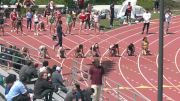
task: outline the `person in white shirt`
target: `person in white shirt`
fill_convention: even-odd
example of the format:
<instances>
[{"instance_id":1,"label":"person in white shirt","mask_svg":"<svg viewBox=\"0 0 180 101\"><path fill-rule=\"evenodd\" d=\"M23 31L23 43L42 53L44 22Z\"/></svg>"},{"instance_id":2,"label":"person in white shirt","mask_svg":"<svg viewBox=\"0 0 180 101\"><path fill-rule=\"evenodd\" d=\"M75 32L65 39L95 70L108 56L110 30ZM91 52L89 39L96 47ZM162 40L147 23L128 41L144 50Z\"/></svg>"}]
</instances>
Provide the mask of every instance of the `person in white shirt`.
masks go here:
<instances>
[{"instance_id":1,"label":"person in white shirt","mask_svg":"<svg viewBox=\"0 0 180 101\"><path fill-rule=\"evenodd\" d=\"M145 28L147 28L146 34L148 34L149 30L150 22L151 17L151 13L147 10L146 11L143 15L144 23L142 33L143 35L144 33Z\"/></svg>"},{"instance_id":2,"label":"person in white shirt","mask_svg":"<svg viewBox=\"0 0 180 101\"><path fill-rule=\"evenodd\" d=\"M97 29L100 33L100 31L99 18L99 13L97 12L95 12L94 17L94 29L95 33Z\"/></svg>"},{"instance_id":3,"label":"person in white shirt","mask_svg":"<svg viewBox=\"0 0 180 101\"><path fill-rule=\"evenodd\" d=\"M34 35L37 35L38 37L38 26L39 20L39 16L37 12L38 11L36 11L33 18L34 18Z\"/></svg>"},{"instance_id":4,"label":"person in white shirt","mask_svg":"<svg viewBox=\"0 0 180 101\"><path fill-rule=\"evenodd\" d=\"M171 21L172 13L170 9L171 8L167 8L166 12L165 13L165 34L167 34L169 29L170 21Z\"/></svg>"}]
</instances>

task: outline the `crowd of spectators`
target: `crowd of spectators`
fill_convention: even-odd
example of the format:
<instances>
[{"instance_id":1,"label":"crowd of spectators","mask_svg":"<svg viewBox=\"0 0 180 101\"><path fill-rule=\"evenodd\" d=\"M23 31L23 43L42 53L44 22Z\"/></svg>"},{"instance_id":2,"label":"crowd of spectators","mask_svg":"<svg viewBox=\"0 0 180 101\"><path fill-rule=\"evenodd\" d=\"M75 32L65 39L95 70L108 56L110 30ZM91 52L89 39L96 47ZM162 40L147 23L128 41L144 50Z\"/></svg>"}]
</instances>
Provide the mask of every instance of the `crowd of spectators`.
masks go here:
<instances>
[{"instance_id":1,"label":"crowd of spectators","mask_svg":"<svg viewBox=\"0 0 180 101\"><path fill-rule=\"evenodd\" d=\"M62 67L54 65L53 67L49 67L48 65L48 61L44 61L41 66L36 65L38 64L33 64L33 63L29 61L26 63L28 64L23 66L20 70L19 75L19 79L17 79L16 75L12 74L10 74L6 77L5 82L6 82L5 95L7 101L32 101L38 99L43 99L46 101L51 101L55 98L53 98L53 93L57 93L60 91L64 92L66 95L64 99L64 101L75 101L73 100L80 101L99 101L101 89L102 82L102 78L104 73L104 69L103 68L100 64L98 59L95 59L92 66L90 70L91 79L92 83L91 81L92 86L82 89L78 83L73 83L73 85L72 86L68 88L65 84L65 80L63 79L61 71L62 71ZM29 84L33 84L33 88L29 89L27 85ZM38 78L37 79L34 83L30 81L34 78Z\"/></svg>"}]
</instances>

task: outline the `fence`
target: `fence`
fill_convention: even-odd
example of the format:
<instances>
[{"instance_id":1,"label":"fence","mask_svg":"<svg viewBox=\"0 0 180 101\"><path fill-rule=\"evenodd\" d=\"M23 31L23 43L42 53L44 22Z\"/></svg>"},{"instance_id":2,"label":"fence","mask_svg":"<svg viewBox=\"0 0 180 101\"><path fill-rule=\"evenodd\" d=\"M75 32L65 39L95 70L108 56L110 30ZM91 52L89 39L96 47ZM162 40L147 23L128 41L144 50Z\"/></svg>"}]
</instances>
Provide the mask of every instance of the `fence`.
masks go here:
<instances>
[{"instance_id":1,"label":"fence","mask_svg":"<svg viewBox=\"0 0 180 101\"><path fill-rule=\"evenodd\" d=\"M112 79L105 76L104 75L102 88L101 95L101 101L148 101L148 100L139 94L134 91L131 87L126 87L122 85L118 82L117 81L113 81ZM90 87L91 86L90 82L90 78L89 71L90 65L82 64L77 60L79 59L73 59L72 68L71 78L70 83L72 84L76 82L80 83L82 86L82 88ZM112 98L109 98L110 97Z\"/></svg>"}]
</instances>

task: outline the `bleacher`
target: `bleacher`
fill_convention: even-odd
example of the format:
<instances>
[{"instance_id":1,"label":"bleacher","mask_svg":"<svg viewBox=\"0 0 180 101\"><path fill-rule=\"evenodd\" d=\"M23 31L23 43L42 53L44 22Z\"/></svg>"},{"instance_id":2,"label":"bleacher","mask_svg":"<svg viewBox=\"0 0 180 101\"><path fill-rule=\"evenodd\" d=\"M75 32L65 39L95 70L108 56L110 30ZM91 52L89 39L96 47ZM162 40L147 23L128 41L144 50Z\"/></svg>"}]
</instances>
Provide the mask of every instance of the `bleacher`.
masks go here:
<instances>
[{"instance_id":1,"label":"bleacher","mask_svg":"<svg viewBox=\"0 0 180 101\"><path fill-rule=\"evenodd\" d=\"M18 80L19 78L19 73L18 75L19 70L12 67L9 67L3 64L0 64L0 75L4 77L3 78L7 77L9 74L15 74L17 78ZM54 101L63 101L66 95L64 92L59 91L58 93L53 93L53 95ZM8 62L10 61L12 63L21 65L21 66L25 64L17 63L16 63L11 60L9 60L5 58L0 58L1 62L2 60ZM5 88L1 85L0 86L1 95L5 96L4 91L5 93ZM34 88L34 84L27 84L27 86L28 88L33 90ZM4 54L4 55L8 56L17 57L9 54L4 53L1 51L0 50L0 54ZM1 46L1 50L3 48L10 49L6 47L4 47L6 46ZM35 101L44 101L42 99L38 99ZM22 59L24 58L20 58L18 57L16 58ZM1 96L0 99L0 101L2 101L4 100L1 100Z\"/></svg>"}]
</instances>

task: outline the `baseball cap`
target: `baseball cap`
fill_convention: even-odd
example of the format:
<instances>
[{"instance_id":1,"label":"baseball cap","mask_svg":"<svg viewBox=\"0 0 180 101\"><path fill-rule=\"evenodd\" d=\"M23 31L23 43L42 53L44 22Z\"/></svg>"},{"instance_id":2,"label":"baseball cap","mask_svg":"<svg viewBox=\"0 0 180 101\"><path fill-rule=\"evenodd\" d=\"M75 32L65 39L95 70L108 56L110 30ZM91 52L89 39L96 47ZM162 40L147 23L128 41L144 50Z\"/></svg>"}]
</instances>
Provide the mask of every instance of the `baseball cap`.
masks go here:
<instances>
[{"instance_id":1,"label":"baseball cap","mask_svg":"<svg viewBox=\"0 0 180 101\"><path fill-rule=\"evenodd\" d=\"M57 71L61 71L62 69L62 67L58 66L56 68Z\"/></svg>"}]
</instances>

